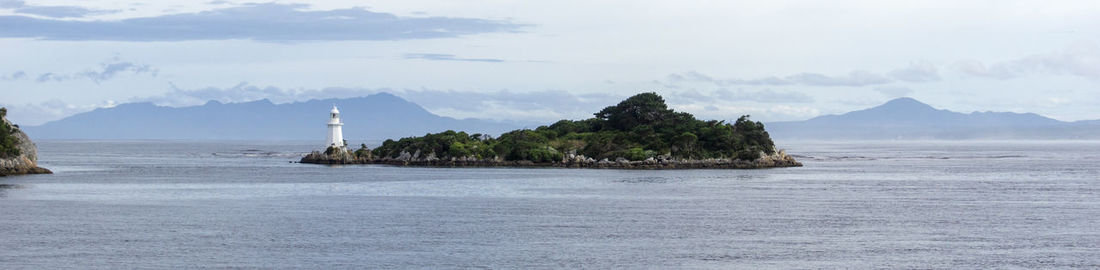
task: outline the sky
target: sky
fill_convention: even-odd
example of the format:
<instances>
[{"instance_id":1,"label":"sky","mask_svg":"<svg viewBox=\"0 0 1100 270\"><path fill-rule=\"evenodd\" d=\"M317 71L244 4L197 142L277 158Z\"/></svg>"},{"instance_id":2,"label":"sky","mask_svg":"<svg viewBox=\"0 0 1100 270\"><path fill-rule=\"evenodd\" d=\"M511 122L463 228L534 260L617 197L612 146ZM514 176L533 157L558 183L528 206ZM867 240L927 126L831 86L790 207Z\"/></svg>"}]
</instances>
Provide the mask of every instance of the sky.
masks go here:
<instances>
[{"instance_id":1,"label":"sky","mask_svg":"<svg viewBox=\"0 0 1100 270\"><path fill-rule=\"evenodd\" d=\"M9 107L9 119L24 125L36 125L86 111L137 101L175 107L201 105L209 101L240 102L267 99L280 104L319 98L355 97L388 91L444 116L532 122L587 118L600 109L639 92L658 92L673 108L706 119L735 119L745 113L760 121L789 121L868 108L898 97L912 97L939 108L963 112L982 111L1033 112L1064 121L1100 119L1100 40L1100 1L735 1L625 1L556 0L552 1L455 1L451 0L335 1L72 1L0 0L0 106Z\"/></svg>"}]
</instances>

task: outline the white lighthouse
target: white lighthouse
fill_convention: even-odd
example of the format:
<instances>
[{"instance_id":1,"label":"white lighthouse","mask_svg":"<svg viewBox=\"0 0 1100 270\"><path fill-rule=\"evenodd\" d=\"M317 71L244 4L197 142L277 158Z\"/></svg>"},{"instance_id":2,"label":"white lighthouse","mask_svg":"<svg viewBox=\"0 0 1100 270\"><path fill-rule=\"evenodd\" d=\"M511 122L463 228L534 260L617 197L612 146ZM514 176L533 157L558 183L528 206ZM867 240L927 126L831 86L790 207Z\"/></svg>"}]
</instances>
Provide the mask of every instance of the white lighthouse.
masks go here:
<instances>
[{"instance_id":1,"label":"white lighthouse","mask_svg":"<svg viewBox=\"0 0 1100 270\"><path fill-rule=\"evenodd\" d=\"M335 104L330 112L330 118L327 124L328 128L328 135L326 139L326 149L329 147L336 147L342 150L347 148L343 138L342 131L342 123L339 115L340 113Z\"/></svg>"}]
</instances>

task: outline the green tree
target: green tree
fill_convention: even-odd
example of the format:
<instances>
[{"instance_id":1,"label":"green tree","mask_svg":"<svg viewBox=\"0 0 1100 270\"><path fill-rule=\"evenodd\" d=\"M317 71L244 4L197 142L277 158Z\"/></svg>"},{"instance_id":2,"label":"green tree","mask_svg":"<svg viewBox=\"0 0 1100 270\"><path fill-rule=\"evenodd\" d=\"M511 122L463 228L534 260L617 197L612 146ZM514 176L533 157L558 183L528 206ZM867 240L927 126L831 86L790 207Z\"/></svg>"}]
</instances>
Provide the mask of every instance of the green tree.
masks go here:
<instances>
[{"instance_id":1,"label":"green tree","mask_svg":"<svg viewBox=\"0 0 1100 270\"><path fill-rule=\"evenodd\" d=\"M17 146L19 142L17 138L12 134L16 132L16 128L6 122L0 122L0 157L11 157L20 155L21 153ZM6 118L7 109L5 108L0 108L0 119Z\"/></svg>"},{"instance_id":2,"label":"green tree","mask_svg":"<svg viewBox=\"0 0 1100 270\"><path fill-rule=\"evenodd\" d=\"M356 158L366 159L370 159L372 157L370 149L364 144L361 144L359 149L355 150L354 154Z\"/></svg>"},{"instance_id":3,"label":"green tree","mask_svg":"<svg viewBox=\"0 0 1100 270\"><path fill-rule=\"evenodd\" d=\"M673 140L673 144L672 148L673 154L690 153L693 151L698 140L698 136L690 132L684 132L676 136Z\"/></svg>"},{"instance_id":4,"label":"green tree","mask_svg":"<svg viewBox=\"0 0 1100 270\"><path fill-rule=\"evenodd\" d=\"M672 110L668 109L663 98L652 92L635 95L625 100L614 106L609 106L594 115L598 118L606 120L610 127L619 130L629 130L638 125L654 125L659 124L666 119L673 113Z\"/></svg>"}]
</instances>

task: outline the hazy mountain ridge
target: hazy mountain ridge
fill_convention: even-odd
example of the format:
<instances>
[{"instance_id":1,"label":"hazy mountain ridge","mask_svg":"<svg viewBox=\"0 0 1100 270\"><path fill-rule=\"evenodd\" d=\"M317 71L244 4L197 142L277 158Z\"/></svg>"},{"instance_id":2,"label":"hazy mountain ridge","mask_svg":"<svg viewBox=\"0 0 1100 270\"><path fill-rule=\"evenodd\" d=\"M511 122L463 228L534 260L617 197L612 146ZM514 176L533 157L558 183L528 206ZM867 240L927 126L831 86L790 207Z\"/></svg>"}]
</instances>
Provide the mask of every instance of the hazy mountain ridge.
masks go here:
<instances>
[{"instance_id":1,"label":"hazy mountain ridge","mask_svg":"<svg viewBox=\"0 0 1100 270\"><path fill-rule=\"evenodd\" d=\"M324 138L328 110L335 104L341 108L345 137L352 141L394 139L450 130L496 135L514 129L538 126L473 119L457 119L435 115L418 105L388 93L381 93L359 98L313 100L275 105L267 99L240 103L221 103L213 100L203 105L179 108L158 106L151 103L129 103L110 108L101 108L37 126L22 127L31 137L38 139L191 139L202 140L320 140ZM803 121L771 122L766 127L770 134L777 139L846 140L862 139L1100 139L1100 120L1064 122L1032 113L988 112L962 113L939 109L911 98L898 98L879 106L837 115L825 115Z\"/></svg>"},{"instance_id":2,"label":"hazy mountain ridge","mask_svg":"<svg viewBox=\"0 0 1100 270\"><path fill-rule=\"evenodd\" d=\"M1100 120L1081 120L1083 121L1078 121L1072 123L1083 125L1100 125Z\"/></svg>"},{"instance_id":3,"label":"hazy mountain ridge","mask_svg":"<svg viewBox=\"0 0 1100 270\"><path fill-rule=\"evenodd\" d=\"M1100 120L1065 122L1030 113L996 112L984 112L962 113L939 109L911 98L898 98L879 106L838 115L825 115L802 121L776 122L768 123L767 128L773 137L791 139L822 139L826 140L839 139L1093 139L1100 138Z\"/></svg>"},{"instance_id":4,"label":"hazy mountain ridge","mask_svg":"<svg viewBox=\"0 0 1100 270\"><path fill-rule=\"evenodd\" d=\"M110 108L102 108L44 124L25 128L32 137L47 139L202 139L225 140L322 140L326 131L327 113L334 104L341 109L345 138L352 140L372 140L407 137L451 129L492 134L498 134L521 126L514 124L475 119L457 119L435 115L415 104L388 93L381 93L359 98L314 100L276 105L267 99L240 103L223 103L212 101L200 106L174 108L158 106L151 103L138 103L124 104Z\"/></svg>"}]
</instances>

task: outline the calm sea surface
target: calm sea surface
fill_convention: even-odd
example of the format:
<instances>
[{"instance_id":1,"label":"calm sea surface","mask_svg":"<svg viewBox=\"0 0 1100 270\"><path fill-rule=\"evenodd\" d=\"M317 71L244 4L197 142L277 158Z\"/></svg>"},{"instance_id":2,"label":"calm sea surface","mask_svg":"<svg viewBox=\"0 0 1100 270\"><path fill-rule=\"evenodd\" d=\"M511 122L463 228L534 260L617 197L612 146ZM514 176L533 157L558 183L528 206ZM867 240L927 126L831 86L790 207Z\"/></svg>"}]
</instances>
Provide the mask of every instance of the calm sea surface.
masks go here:
<instances>
[{"instance_id":1,"label":"calm sea surface","mask_svg":"<svg viewBox=\"0 0 1100 270\"><path fill-rule=\"evenodd\" d=\"M41 164L57 174L0 178L0 268L360 268L927 268L1100 268L1100 142L907 142L841 143L779 142L807 166L783 169L634 171L574 169L408 168L381 166L324 166L289 163L313 147L303 144L256 144L193 142L80 142L40 141Z\"/></svg>"}]
</instances>

